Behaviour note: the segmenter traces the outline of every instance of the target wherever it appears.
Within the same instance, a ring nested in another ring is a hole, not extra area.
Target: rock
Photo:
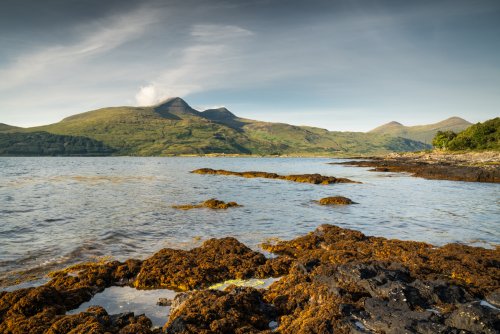
[[[134,284],[135,287],[144,289],[155,288],[167,288],[179,291],[184,291],[201,288],[230,279],[237,279],[250,278],[256,273],[259,266],[265,264],[266,260],[262,254],[252,250],[233,238],[210,239],[201,246],[188,251],[169,249],[164,249],[158,252],[144,262]]]
[[[500,311],[482,306],[477,302],[460,305],[455,311],[453,311],[446,321],[447,325],[474,333],[479,333],[492,334],[497,333],[500,328]]]
[[[166,298],[159,298],[156,304],[159,306],[171,306],[173,301],[172,299]]]
[[[193,293],[191,292],[183,292],[179,293],[175,296],[173,302],[172,300],[171,308],[170,312],[172,313],[176,311],[177,309],[183,305],[185,301],[186,301],[191,297]]]
[[[488,294],[487,294],[485,298],[487,302],[494,306],[498,308],[500,308],[500,289],[496,289],[496,290]]]
[[[434,156],[431,160],[416,154],[417,155],[399,156],[389,156],[382,158],[376,157],[359,161],[351,161],[331,164],[340,164],[361,167],[373,167],[368,171],[383,172],[401,172],[410,173],[414,176],[429,179],[449,180],[475,182],[491,182],[496,183],[500,182],[500,170],[498,161],[487,164],[477,161],[473,161],[470,157],[464,161],[456,160],[453,158],[454,154],[438,156]]]
[[[183,210],[187,210],[196,208],[200,208],[221,209],[226,209],[232,207],[237,207],[242,206],[235,202],[230,202],[226,203],[222,201],[215,199],[210,199],[208,200],[203,202],[203,203],[195,205],[190,204],[186,205],[177,205],[171,206],[174,208]]]
[[[344,183],[361,183],[345,178],[339,178],[328,176],[323,176],[319,174],[304,174],[283,176],[275,173],[271,173],[255,171],[239,172],[230,171],[224,170],[216,170],[208,168],[204,168],[200,169],[194,170],[190,173],[200,174],[215,175],[229,175],[242,177],[249,178],[260,178],[277,179],[290,181],[302,183],[323,184]]]
[[[269,329],[269,323],[274,321],[275,312],[272,306],[264,302],[261,292],[258,289],[237,287],[232,286],[224,291],[214,290],[195,291],[188,300],[171,314],[168,321],[164,327],[165,332],[170,334],[193,333],[261,333]]]
[[[354,203],[351,199],[341,196],[335,196],[333,197],[329,197],[323,198],[319,200],[319,204],[324,205],[345,205],[354,204]]]
[[[43,286],[0,293],[0,333],[152,333],[150,320],[142,315],[136,316],[132,313],[110,315],[101,307],[93,307],[74,315],[64,314],[109,286],[127,284],[142,288],[167,288],[179,290],[201,289],[226,280],[284,275],[266,290],[230,287],[224,291],[203,290],[177,294],[171,304],[171,316],[164,328],[167,333],[271,333],[270,323],[281,333],[462,333],[471,332],[496,333],[499,327],[498,292],[500,288],[500,249],[486,249],[455,244],[435,247],[427,243],[395,240],[366,236],[361,232],[323,224],[313,232],[292,240],[263,245],[264,248],[275,253],[277,257],[268,259],[232,238],[210,239],[200,247],[189,250],[163,249],[144,261],[134,260],[80,264],[52,274],[52,280]]]

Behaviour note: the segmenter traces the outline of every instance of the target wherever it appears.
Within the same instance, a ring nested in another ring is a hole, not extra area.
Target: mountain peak
[[[162,116],[162,117],[170,119],[178,119],[183,118],[179,116],[181,116],[186,114],[197,115],[200,113],[189,106],[189,104],[179,97],[172,97],[162,102],[155,106],[154,105],[154,110]]]
[[[218,108],[212,109],[208,109],[204,111],[201,113],[203,117],[213,120],[232,119],[236,118],[237,117],[226,108],[224,107],[220,107]]]
[[[446,119],[441,122],[442,123],[456,123],[473,124],[460,117],[456,116],[452,116],[452,117]]]

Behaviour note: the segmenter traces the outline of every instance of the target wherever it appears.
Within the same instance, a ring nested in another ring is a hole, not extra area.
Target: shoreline
[[[250,249],[235,239],[230,237],[206,240],[202,246],[189,250],[163,249],[145,260],[130,259],[123,262],[116,261],[79,264],[51,274],[51,281],[41,286],[0,293],[0,331],[5,332],[22,328],[33,333],[62,333],[77,328],[81,333],[96,328],[113,333],[184,333],[237,331],[270,333],[270,323],[281,333],[307,333],[318,330],[346,333],[366,330],[380,332],[390,329],[416,331],[420,328],[490,332],[498,325],[500,302],[500,247],[489,249],[453,244],[436,247],[428,243],[366,236],[360,232],[331,225],[322,225],[312,232],[291,240],[264,244],[263,249],[276,255],[268,259],[261,253]],[[110,315],[101,307],[90,307],[87,311],[69,315],[64,315],[111,286],[129,286],[140,290],[167,289],[188,292],[177,294],[168,320],[163,328],[152,328],[151,320],[145,316],[132,314]],[[253,278],[283,277],[266,290],[231,286],[222,291],[206,290],[209,286],[232,279]]]
[[[369,171],[382,172],[405,172],[410,174],[415,177],[421,177],[426,179],[477,182],[500,183],[500,152],[495,152],[487,151],[485,152],[461,152],[457,153],[437,152],[403,153],[395,153],[382,157],[370,157],[363,160],[343,162],[335,162],[330,164],[345,165],[359,167],[372,167]]]

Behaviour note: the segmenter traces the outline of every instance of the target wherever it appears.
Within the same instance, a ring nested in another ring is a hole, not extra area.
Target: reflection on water
[[[212,237],[233,236],[253,248],[268,238],[289,239],[308,232],[325,223],[356,229],[370,235],[425,241],[440,245],[451,242],[459,242],[487,247],[500,242],[499,185],[418,179],[400,174],[373,173],[359,168],[326,164],[333,159],[285,158],[145,158],[109,157],[105,158],[0,158],[0,285],[15,272],[23,271],[36,278],[51,270],[96,257],[110,255],[116,259],[143,258],[164,247],[191,248]],[[258,170],[283,174],[318,173],[357,180],[363,184],[313,185],[266,179],[247,179],[234,177],[190,174],[190,170],[205,167],[238,171]],[[210,198],[239,202],[243,207],[220,211],[202,210],[179,211],[170,207],[176,203],[201,202]],[[355,206],[327,207],[317,205],[314,201],[325,196],[344,195],[359,203]]]
[[[97,294],[89,301],[84,303],[77,309],[67,312],[67,314],[75,314],[86,310],[91,306],[97,305],[104,307],[109,314],[117,314],[121,313],[132,312],[136,315],[145,314],[153,323],[153,327],[162,327],[167,321],[170,310],[170,306],[157,306],[158,298],[164,298],[173,299],[176,294],[174,291],[165,289],[157,290],[139,290],[129,287],[115,287],[106,288],[103,292]]]

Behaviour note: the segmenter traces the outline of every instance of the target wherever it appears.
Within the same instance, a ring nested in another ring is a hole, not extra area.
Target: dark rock
[[[215,199],[209,199],[209,200],[202,202],[204,203],[193,205],[194,204],[182,205],[177,205],[171,206],[174,208],[184,210],[188,210],[198,208],[222,209],[226,209],[232,207],[237,207],[242,206],[235,202],[230,202],[226,203],[222,201]]]
[[[488,294],[487,294],[485,298],[487,302],[494,306],[498,308],[500,308],[500,289],[496,289],[496,290]]]
[[[500,168],[498,168],[498,162],[496,165],[474,165],[463,163],[453,163],[442,161],[423,161],[419,157],[402,157],[370,158],[369,160],[355,161],[351,161],[332,164],[340,164],[361,167],[373,167],[368,171],[385,172],[401,172],[410,173],[414,176],[429,179],[449,180],[475,182],[492,182],[496,183],[500,182]]]
[[[474,333],[481,333],[492,334],[497,333],[500,329],[500,311],[482,306],[477,302],[462,304],[454,311],[451,314],[446,321],[447,325]]]
[[[291,175],[285,176],[279,175],[275,173],[271,173],[255,171],[238,172],[223,170],[216,170],[208,168],[204,168],[200,169],[194,170],[190,173],[202,174],[215,175],[229,175],[242,177],[249,178],[264,178],[285,180],[302,183],[322,184],[345,183],[360,183],[346,178],[339,178],[327,176],[323,176],[319,174],[309,174]]]
[[[172,299],[166,298],[159,298],[158,302],[157,300],[157,305],[160,306],[171,306],[173,301]]]

